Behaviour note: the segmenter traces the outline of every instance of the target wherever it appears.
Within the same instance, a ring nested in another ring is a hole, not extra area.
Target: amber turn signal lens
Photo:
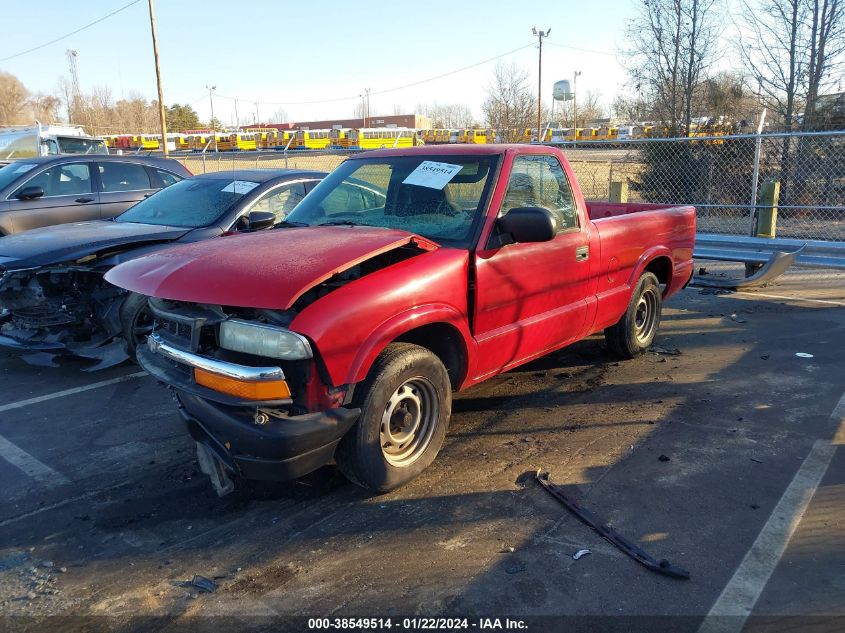
[[[256,382],[242,381],[204,370],[199,368],[194,368],[194,377],[197,384],[222,393],[246,400],[275,400],[289,398],[291,394],[288,384],[285,380],[276,380]]]

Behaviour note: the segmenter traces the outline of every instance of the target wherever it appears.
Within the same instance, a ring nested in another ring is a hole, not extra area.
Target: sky
[[[365,87],[370,89],[371,114],[392,114],[396,107],[409,114],[421,103],[459,103],[468,106],[479,119],[486,89],[497,61],[514,63],[527,71],[536,88],[538,51],[531,27],[551,31],[544,40],[542,96],[550,106],[553,83],[579,71],[577,94],[590,90],[600,93],[603,105],[609,106],[617,92],[627,90],[627,74],[618,53],[625,40],[625,27],[635,13],[631,0],[603,0],[598,11],[593,3],[569,0],[406,1],[274,0],[155,0],[155,7],[165,104],[189,103],[205,121],[211,113],[207,86],[215,86],[214,115],[225,124],[234,124],[235,100],[241,123],[252,122],[258,100],[258,117],[265,122],[281,107],[291,121],[351,117]],[[0,70],[15,74],[29,90],[58,94],[58,79],[69,74],[65,50],[76,49],[80,83],[83,93],[96,86],[108,86],[115,101],[135,91],[148,99],[157,98],[147,0],[142,0],[91,27],[58,42],[11,59],[7,58],[64,35],[127,5],[130,0],[3,0],[0,12],[5,28],[0,50]],[[512,52],[498,59],[419,85],[393,90]],[[31,26],[17,29],[7,28],[15,24]]]

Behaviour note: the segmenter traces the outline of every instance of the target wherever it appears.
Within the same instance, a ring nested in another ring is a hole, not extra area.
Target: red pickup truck
[[[272,480],[294,479],[334,460],[351,480],[374,491],[387,491],[412,479],[433,461],[443,442],[450,416],[451,394],[602,330],[610,350],[631,358],[650,347],[659,326],[662,302],[690,282],[695,230],[695,208],[585,201],[563,152],[540,145],[491,145],[487,146],[437,146],[368,152],[347,159],[303,200],[278,230],[171,248],[116,266],[105,278],[118,286],[150,297],[156,325],[146,347],[138,348],[138,361],[150,374],[173,388],[180,412],[198,446],[199,462],[221,496],[232,489],[237,478]]]

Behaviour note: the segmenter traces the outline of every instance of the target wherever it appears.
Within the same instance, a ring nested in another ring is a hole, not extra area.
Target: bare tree
[[[28,105],[34,119],[44,123],[48,123],[57,121],[59,117],[58,111],[60,104],[60,100],[55,96],[42,93],[35,93],[29,98]]]
[[[717,0],[637,0],[638,15],[632,22],[628,32],[632,47],[626,53],[634,66],[632,72],[638,92],[645,94],[658,118],[667,123],[673,133],[688,130],[696,106],[694,100],[696,87],[714,59],[719,32],[716,21]]]
[[[753,79],[761,99],[781,120],[786,129],[791,128],[795,115],[806,92],[808,66],[806,57],[807,41],[804,25],[807,20],[807,0],[761,0],[755,7],[744,1],[740,24],[741,34],[738,45],[745,66]]]
[[[537,108],[536,91],[530,81],[527,72],[513,63],[506,65],[501,63],[496,65],[492,79],[487,89],[487,96],[482,106],[482,110],[488,126],[500,131],[503,141],[511,141],[516,139],[523,129],[534,127]]]
[[[15,76],[9,73],[4,72],[0,72],[0,125],[8,125],[17,124],[25,122],[26,114],[27,101],[29,97],[29,92],[21,81]]]
[[[436,128],[468,128],[479,127],[479,123],[476,120],[471,110],[466,106],[462,104],[440,104],[436,102],[430,104],[417,104],[416,111],[426,116],[432,120],[432,125]]]
[[[806,129],[815,124],[814,116],[819,92],[832,72],[841,68],[845,51],[845,2],[841,0],[808,0],[810,17],[809,34],[810,45],[807,78],[807,96],[802,126]]]
[[[282,107],[278,107],[273,113],[271,118],[273,122],[280,123],[288,122],[289,118],[288,112]]]

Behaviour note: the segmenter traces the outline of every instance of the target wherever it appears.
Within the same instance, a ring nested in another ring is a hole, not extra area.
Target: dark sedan
[[[322,172],[298,170],[231,170],[187,178],[142,201],[116,218],[46,227],[0,239],[0,347],[28,352],[23,358],[38,363],[51,363],[50,355],[68,351],[76,355],[101,360],[96,368],[112,365],[134,355],[135,344],[145,337],[149,324],[145,297],[126,293],[104,281],[103,276],[112,266],[175,243],[183,243],[270,228],[283,222],[289,211],[327,174]]]
[[[106,219],[116,216],[153,193],[192,175],[183,165],[176,160],[143,156],[97,155],[62,155],[23,159],[0,168],[0,237],[40,227],[87,220]]]

